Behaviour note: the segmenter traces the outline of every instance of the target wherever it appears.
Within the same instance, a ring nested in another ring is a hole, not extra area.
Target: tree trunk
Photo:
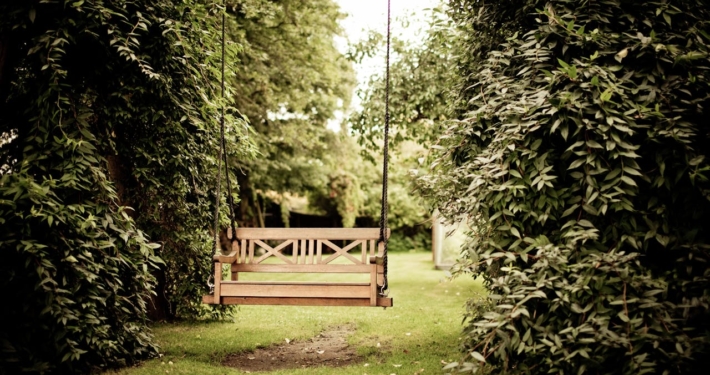
[[[132,219],[137,220],[138,213],[127,194],[128,187],[132,179],[131,169],[120,156],[116,155],[107,155],[109,177],[116,187],[116,189],[120,205],[135,208],[132,210],[128,210],[128,214]],[[147,312],[149,318],[153,321],[164,321],[172,319],[173,315],[170,308],[170,304],[166,296],[165,290],[167,283],[165,268],[161,267],[160,269],[153,270],[152,273],[156,280],[155,295],[151,295],[150,299],[147,304],[148,311]]]

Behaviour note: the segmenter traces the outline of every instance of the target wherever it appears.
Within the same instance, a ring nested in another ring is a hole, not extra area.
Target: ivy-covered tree
[[[420,179],[420,185],[448,218],[467,221],[474,232],[465,250],[462,270],[483,276],[490,293],[486,304],[471,303],[465,331],[466,370],[496,369],[505,373],[626,374],[698,374],[707,372],[704,357],[710,348],[710,182],[710,131],[707,120],[710,114],[710,3],[698,0],[652,1],[610,0],[537,0],[491,1],[459,0],[450,2],[452,18],[468,31],[462,35],[463,53],[456,64],[461,70],[460,97],[454,112],[460,115],[440,139],[437,164],[433,173]]]
[[[160,0],[142,1],[35,1],[11,0],[0,2],[0,246],[0,288],[4,302],[0,314],[0,372],[84,372],[96,367],[121,366],[157,352],[146,324],[147,305],[196,314],[209,272],[211,206],[216,170],[219,101],[218,80],[220,10],[209,2]],[[249,152],[249,142],[234,138],[246,132],[244,121],[228,118],[228,149],[237,155]],[[156,282],[151,273],[161,276],[157,295],[167,302],[160,305],[151,293]],[[229,44],[228,55],[233,60],[237,44]]]

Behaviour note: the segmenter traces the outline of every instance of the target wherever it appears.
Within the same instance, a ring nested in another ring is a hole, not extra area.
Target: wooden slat
[[[231,236],[230,238],[231,246],[231,250],[236,252],[236,254],[238,254],[240,249],[240,242],[237,238],[233,241],[231,241]]]
[[[341,248],[331,242],[327,240],[322,240],[327,246],[336,252],[322,262],[326,265],[335,259],[340,256],[344,256],[349,259],[355,264],[359,264],[361,262],[347,252],[355,247],[361,241],[356,241],[349,244]]]
[[[322,241],[320,240],[316,240],[317,244],[316,246],[317,248],[317,259],[316,264],[321,264],[322,262]]]
[[[360,242],[362,242],[361,251],[361,263],[366,264],[367,262],[367,247],[368,241],[364,240]]]
[[[241,262],[239,263],[244,263],[246,262],[247,246],[247,240],[243,239],[241,241]]]
[[[297,239],[321,239],[344,240],[371,239],[375,239],[379,238],[379,228],[237,228],[237,238],[242,239],[278,240]],[[388,228],[387,237],[391,234]]]
[[[222,297],[220,302],[224,305],[280,305],[303,306],[340,306],[363,307],[371,306],[371,302],[370,298],[300,298],[282,297],[278,298],[262,297]],[[393,307],[393,298],[388,298],[378,297],[376,300],[376,307]],[[203,303],[209,304],[213,304],[214,299],[213,295],[203,296]]]
[[[331,298],[365,298],[370,296],[370,288],[369,284],[355,285],[342,284],[332,285],[325,284],[321,285],[267,284],[253,284],[245,282],[224,282],[221,286],[221,291],[220,296],[229,297],[288,297]]]
[[[302,259],[301,257],[302,253],[302,244],[301,240],[298,240],[298,239],[294,241],[298,246],[294,248],[294,250],[296,253],[296,257],[294,260],[294,264],[300,264]]]
[[[300,253],[300,264],[306,264],[307,258],[307,240],[303,239],[305,240],[301,240]]]
[[[248,280],[246,281],[240,281],[236,282],[226,281],[222,281],[222,285],[226,284],[239,285],[286,285],[309,286],[368,286],[370,282],[338,282],[316,281],[274,281]]]
[[[232,281],[236,281],[238,280],[238,276],[237,263],[232,263],[231,266],[231,279]]]
[[[370,302],[371,306],[376,306],[376,299],[378,295],[377,288],[377,274],[376,270],[377,268],[378,267],[370,265],[371,269],[372,270],[370,274],[371,275],[370,286]]]
[[[299,242],[298,240],[293,240],[292,255],[292,263],[294,264],[298,264],[298,260]]]
[[[254,241],[252,240],[249,241],[249,248],[248,263],[253,263],[254,253]]]
[[[371,265],[355,265],[351,264],[339,265],[338,264],[332,265],[315,264],[309,265],[261,264],[237,264],[232,268],[240,272],[278,273],[369,273],[371,269]],[[383,272],[383,266],[378,264],[378,272]]]
[[[312,240],[307,240],[308,242],[308,259],[306,263],[311,265],[314,264],[314,244],[315,240],[311,239]]]
[[[283,255],[280,251],[292,243],[293,241],[288,240],[284,242],[273,248],[269,246],[263,242],[259,240],[253,240],[254,243],[262,248],[267,251],[262,256],[251,263],[259,264],[272,255],[277,257],[282,260],[287,264],[291,264],[291,261]]]
[[[375,255],[376,245],[376,240],[370,240],[370,256],[374,256]]]

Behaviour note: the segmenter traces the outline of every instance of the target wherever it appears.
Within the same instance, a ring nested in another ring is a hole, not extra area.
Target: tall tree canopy
[[[452,84],[457,76],[456,59],[459,49],[457,41],[457,27],[446,13],[443,5],[425,13],[429,18],[425,27],[419,31],[420,39],[413,41],[393,37],[391,44],[391,53],[390,82],[391,141],[396,150],[398,145],[407,141],[413,141],[421,145],[430,145],[436,140],[449,116],[450,103],[456,99]],[[359,143],[368,151],[379,149],[382,142],[385,111],[385,74],[376,74],[370,77],[368,84],[356,92],[362,101],[362,107],[352,115],[350,120],[353,132],[359,136]],[[371,31],[367,38],[354,45],[348,55],[353,61],[362,62],[379,56],[385,48],[385,36],[376,31]],[[393,29],[406,28],[410,21],[406,16]]]
[[[453,111],[459,117],[438,140],[438,155],[432,174],[419,179],[421,188],[449,218],[467,221],[475,231],[464,252],[463,270],[483,275],[490,291],[489,306],[471,303],[466,330],[467,370],[495,367],[507,373],[682,374],[705,374],[702,357],[710,347],[710,231],[706,223],[710,222],[710,132],[707,125],[710,103],[710,4],[701,0],[645,1],[518,0],[502,2],[458,0],[451,2],[451,16],[465,32],[461,35],[462,50],[456,65],[460,69],[459,98]]]
[[[411,30],[410,17],[404,17],[394,24],[395,35],[391,42],[390,89],[390,132],[389,213],[390,217],[389,224],[393,231],[391,248],[429,248],[428,224],[433,210],[418,194],[413,194],[412,175],[426,168],[427,149],[440,135],[449,115],[450,102],[456,98],[452,83],[456,79],[455,58],[459,47],[456,42],[457,28],[441,6],[426,12],[426,26],[420,31],[418,41],[411,41],[397,37],[397,30],[406,29]],[[348,118],[352,133],[358,138],[363,158],[375,162],[378,168],[371,168],[374,172],[381,171],[382,152],[385,111],[385,73],[381,72],[371,76],[366,85],[356,91],[362,105]],[[352,45],[347,57],[358,64],[374,59],[384,58],[387,38],[378,30],[371,30],[366,38]],[[364,213],[370,216],[379,217],[381,186],[372,187],[374,179],[381,179],[381,173],[370,172],[370,184],[362,183],[365,196]],[[415,244],[409,240],[417,234],[424,239],[424,243]]]
[[[348,108],[355,79],[351,63],[336,49],[335,38],[343,33],[338,22],[344,15],[333,0],[288,0],[277,2],[262,0],[232,2],[229,8],[233,16],[228,30],[229,38],[244,45],[238,56],[245,69],[230,69],[229,83],[233,87],[235,104],[251,122],[255,131],[252,136],[259,149],[260,157],[253,160],[238,160],[242,200],[239,219],[246,225],[262,225],[263,210],[259,207],[260,198],[267,192],[303,194],[326,190],[330,175],[338,167],[331,162],[340,148],[349,147],[348,142],[325,127],[337,111],[343,111]]]
[[[0,166],[4,166],[0,178],[0,250],[0,285],[4,307],[0,311],[0,368],[5,372],[56,370],[60,372],[84,371],[93,366],[116,366],[156,352],[146,322],[146,305],[155,282],[150,273],[160,267],[160,298],[168,294],[174,314],[177,302],[185,313],[196,313],[209,269],[211,207],[216,168],[219,99],[217,68],[220,10],[203,1],[34,1],[12,0],[0,4]],[[227,130],[229,151],[240,156],[251,152],[244,120],[229,117]],[[233,61],[238,44],[231,43],[228,52]],[[166,265],[153,253],[158,247]]]

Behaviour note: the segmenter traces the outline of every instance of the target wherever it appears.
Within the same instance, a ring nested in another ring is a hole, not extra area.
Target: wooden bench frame
[[[392,298],[379,296],[379,291],[384,281],[383,251],[384,244],[378,242],[380,230],[376,228],[240,228],[236,230],[237,238],[229,255],[214,255],[214,293],[202,297],[205,304],[337,306],[371,306],[392,307]],[[370,275],[368,283],[339,282],[239,281],[239,272],[276,273],[365,273]],[[222,280],[222,264],[231,264],[231,280]],[[260,264],[269,257],[279,258],[284,264]],[[329,264],[338,257],[347,258],[352,264]],[[353,241],[341,247],[331,242],[336,240]],[[280,244],[272,247],[265,243],[270,240],[283,240]],[[291,260],[280,251],[292,247]],[[255,247],[259,247],[267,251],[261,255],[256,255]],[[323,247],[334,250],[334,254],[323,254]],[[349,252],[360,247],[359,258]]]

